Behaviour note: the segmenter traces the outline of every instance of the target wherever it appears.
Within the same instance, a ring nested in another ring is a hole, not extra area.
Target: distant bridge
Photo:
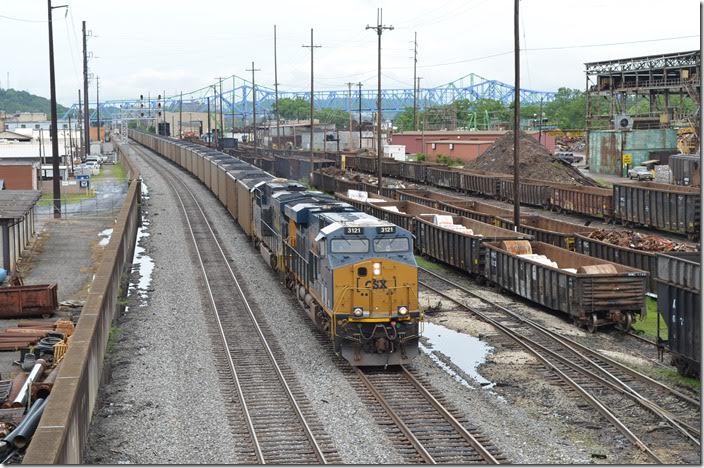
[[[496,80],[490,80],[474,74],[470,74],[451,82],[434,88],[419,88],[417,103],[419,109],[450,104],[461,99],[472,101],[483,99],[493,99],[508,105],[513,100],[515,87]],[[143,95],[144,99],[140,100],[138,95],[131,99],[108,100],[100,103],[101,122],[122,118],[138,118],[143,112],[145,117],[154,116],[159,104],[168,112],[178,112],[181,101],[180,95],[167,96],[159,102],[157,92],[153,95]],[[251,116],[252,106],[252,85],[251,81],[235,76],[234,85],[232,76],[223,81],[222,101],[223,114],[230,118],[233,114],[240,119]],[[358,112],[360,103],[360,91],[354,85],[350,93],[347,89],[339,90],[320,90],[314,92],[314,104],[317,109],[327,108],[340,109],[354,113]],[[215,107],[214,102],[220,102],[220,82],[183,95],[182,108],[184,112],[206,112],[209,97],[212,111]],[[406,108],[413,106],[413,89],[404,88],[390,89],[382,89],[382,111],[385,117],[391,118]],[[256,85],[257,113],[263,115],[272,112],[275,100],[275,92],[273,88]],[[535,90],[521,89],[521,104],[535,104],[541,101],[548,102],[554,99],[555,93]],[[361,88],[361,107],[364,114],[376,112],[377,89]],[[310,91],[285,91],[279,90],[279,99],[286,98],[310,100]],[[74,104],[66,112],[62,118],[76,117],[78,105]],[[93,110],[91,114],[91,121],[96,121],[95,103],[91,103]],[[307,114],[300,117],[305,118]]]

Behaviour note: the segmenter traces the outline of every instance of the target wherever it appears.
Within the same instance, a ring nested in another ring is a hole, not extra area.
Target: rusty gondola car
[[[592,332],[604,325],[619,324],[622,329],[628,330],[635,319],[645,315],[645,284],[648,273],[637,269],[580,254],[548,244],[536,241],[527,242],[527,250],[522,254],[511,251],[503,242],[486,243],[487,255],[485,266],[485,276],[491,282],[519,296],[546,307],[567,314],[579,326],[586,326]],[[544,263],[531,255],[544,256],[551,263]]]

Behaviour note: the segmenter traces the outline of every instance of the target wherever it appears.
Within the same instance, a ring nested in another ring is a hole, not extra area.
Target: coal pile
[[[616,231],[605,229],[590,232],[587,237],[622,247],[627,247],[638,250],[650,252],[690,252],[697,251],[695,247],[684,243],[672,241],[656,235],[645,235],[630,231]]]
[[[521,132],[519,162],[519,172],[522,178],[545,180],[560,183],[597,186],[596,182],[580,173],[577,169],[553,156],[546,148],[525,132]],[[465,165],[466,169],[508,174],[512,175],[514,171],[513,156],[513,132],[509,131],[495,142],[489,149],[475,160]]]

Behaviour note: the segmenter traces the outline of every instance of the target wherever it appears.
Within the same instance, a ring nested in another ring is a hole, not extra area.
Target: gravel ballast
[[[262,317],[276,335],[280,348],[284,351],[287,364],[295,373],[300,386],[308,396],[319,419],[334,442],[343,463],[358,464],[392,463],[397,464],[404,462],[384,432],[377,424],[334,361],[332,347],[326,343],[320,343],[308,319],[293,296],[288,291],[229,214],[201,182],[186,173],[181,173],[188,186],[197,196],[231,263],[243,285],[250,294],[249,300],[257,305]]]
[[[201,276],[187,252],[190,239],[186,239],[182,217],[173,195],[161,176],[138,155],[135,159],[149,190],[148,213],[150,235],[143,240],[146,251],[156,265],[147,297],[130,300],[129,311],[117,322],[122,331],[110,358],[113,365],[112,380],[103,390],[102,403],[95,413],[86,461],[94,463],[170,463],[237,463],[228,447],[233,445],[213,365],[212,351],[203,314],[210,312],[197,291],[192,288],[201,282],[191,280]],[[288,365],[295,373],[299,384],[309,398],[316,413],[345,463],[401,463],[402,459],[335,364],[329,344],[320,343],[298,304],[283,286],[223,207],[198,180],[181,171],[180,175],[197,196],[245,290],[251,294],[250,299],[276,336]],[[209,447],[194,451],[193,447]]]
[[[209,342],[204,314],[207,308],[196,285],[200,274],[192,260],[191,238],[186,236],[183,219],[175,196],[162,177],[139,158],[135,158],[148,190],[148,196],[143,199],[143,218],[148,235],[141,238],[139,244],[155,264],[146,290],[135,291],[133,286],[146,282],[137,272],[132,275],[127,310],[115,320],[106,360],[106,370],[109,380],[102,388],[89,434],[89,443],[84,462],[94,464],[136,463],[141,464],[164,463],[238,463],[232,448],[235,442],[229,428],[213,362],[213,351]]]

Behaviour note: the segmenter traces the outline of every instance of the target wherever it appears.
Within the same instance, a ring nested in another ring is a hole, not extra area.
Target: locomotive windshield
[[[409,243],[408,238],[398,237],[396,238],[382,238],[374,239],[374,251],[378,253],[405,252],[409,250]]]
[[[369,251],[369,243],[368,239],[355,239],[340,238],[336,239],[332,239],[331,244],[331,253],[365,253]]]

